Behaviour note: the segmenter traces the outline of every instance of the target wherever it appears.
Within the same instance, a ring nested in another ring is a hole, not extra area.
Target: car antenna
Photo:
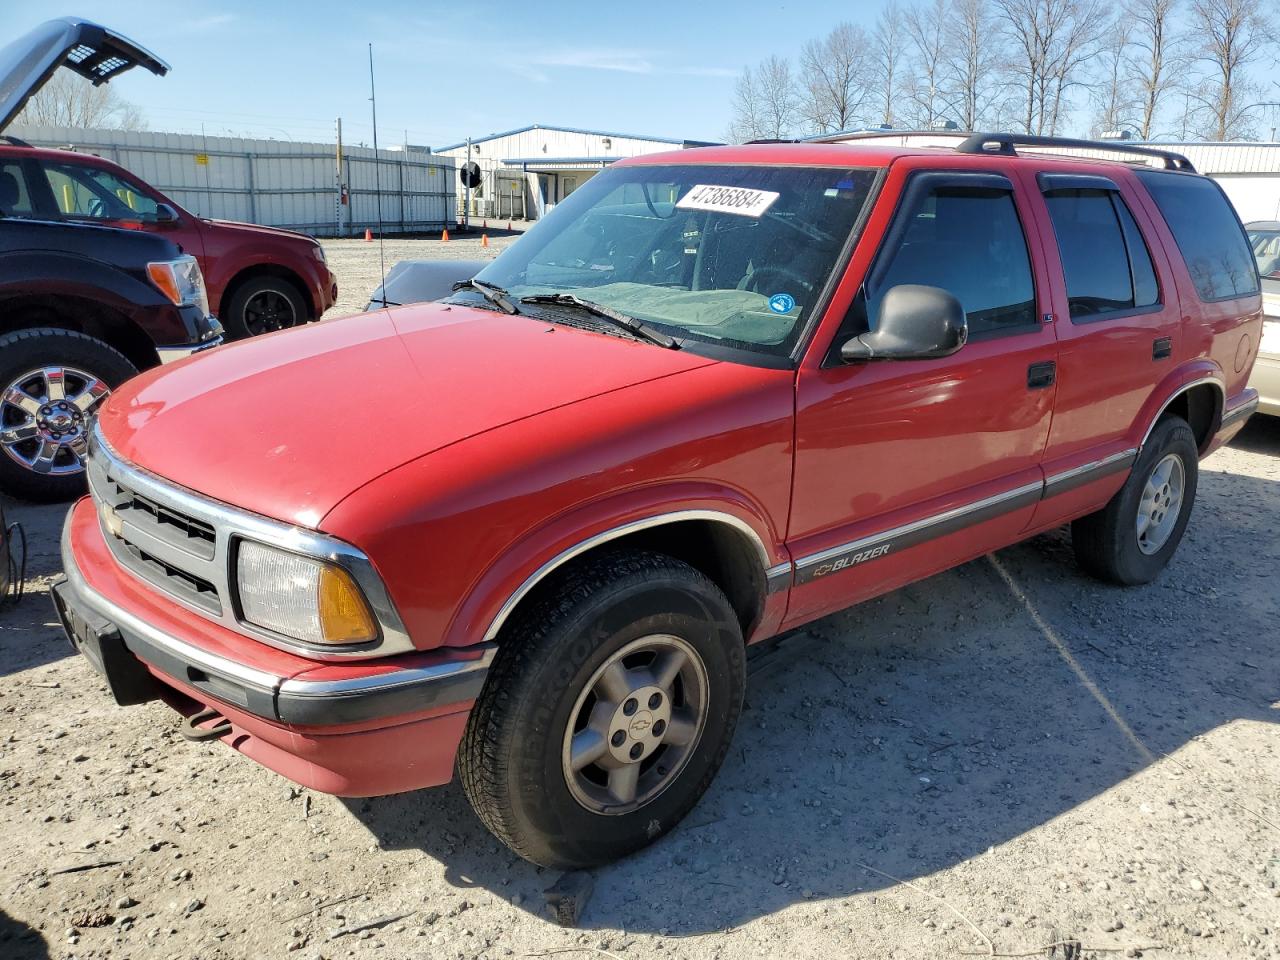
[[[384,248],[384,234],[381,197],[380,174],[380,156],[378,150],[376,111],[376,93],[374,79],[374,63],[371,43],[369,43],[370,85],[371,94],[370,98],[372,114],[373,130],[373,146],[375,153],[374,163],[375,169],[375,183],[378,231],[380,274],[380,289],[385,286],[386,276]]]

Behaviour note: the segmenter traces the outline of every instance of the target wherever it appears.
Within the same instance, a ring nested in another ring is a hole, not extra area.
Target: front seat
[[[20,186],[17,178],[14,174],[7,172],[0,172],[0,215],[10,216],[14,215],[21,196]]]

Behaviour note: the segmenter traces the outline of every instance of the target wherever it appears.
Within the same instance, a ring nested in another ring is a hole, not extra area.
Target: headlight
[[[201,270],[197,261],[193,256],[187,255],[173,260],[148,263],[147,268],[148,275],[154,284],[176,305],[198,305],[205,316],[209,314],[208,298]]]
[[[322,263],[326,263],[326,256],[323,248],[320,244],[316,244],[312,249],[312,254],[315,259]]]
[[[245,622],[299,641],[316,644],[354,644],[374,641],[378,635],[376,622],[363,595],[348,572],[333,564],[245,540],[240,542],[237,560],[237,582],[242,618]]]

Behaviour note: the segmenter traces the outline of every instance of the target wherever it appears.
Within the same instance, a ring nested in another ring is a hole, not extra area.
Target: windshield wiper
[[[646,340],[668,349],[680,349],[680,343],[668,335],[653,328],[636,318],[572,294],[560,293],[534,295],[521,298],[521,303],[575,306],[597,317],[604,319],[635,336]]]
[[[489,302],[497,306],[505,313],[514,315],[521,312],[517,306],[510,300],[506,290],[497,285],[472,279],[455,282],[452,286],[453,291],[469,288],[478,291]]]

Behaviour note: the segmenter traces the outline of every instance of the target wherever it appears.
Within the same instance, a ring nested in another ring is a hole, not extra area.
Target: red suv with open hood
[[[444,783],[455,771],[483,823],[521,855],[544,865],[584,866],[629,853],[670,829],[696,803],[728,751],[743,699],[744,646],[1067,522],[1084,569],[1113,583],[1149,583],[1171,559],[1192,513],[1199,460],[1236,433],[1258,402],[1247,382],[1263,326],[1257,273],[1240,223],[1220,189],[1177,154],[1121,147],[1130,164],[1043,153],[1101,145],[978,134],[951,150],[810,142],[707,148],[625,160],[594,177],[448,300],[365,313],[281,337],[244,342],[140,376],[105,402],[89,444],[90,495],[70,511],[61,548],[67,576],[53,591],[68,634],[124,704],[161,696],[183,713],[186,735],[218,739],[295,781],[336,794],[373,795]]]

